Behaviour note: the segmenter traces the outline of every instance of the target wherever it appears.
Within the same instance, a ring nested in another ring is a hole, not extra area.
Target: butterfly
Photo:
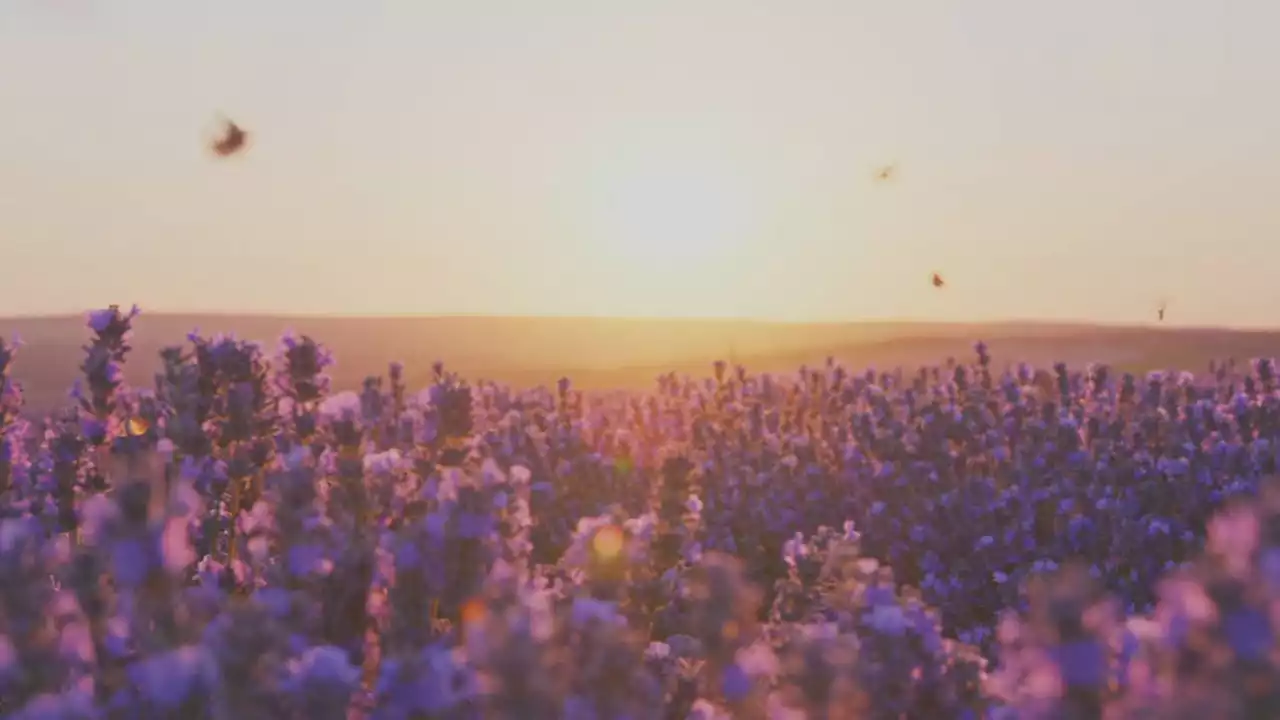
[[[223,135],[211,144],[211,149],[218,157],[228,157],[242,151],[247,144],[248,133],[233,121],[226,119]]]
[[[932,274],[931,282],[934,288],[941,288],[945,286],[945,281],[938,272]]]

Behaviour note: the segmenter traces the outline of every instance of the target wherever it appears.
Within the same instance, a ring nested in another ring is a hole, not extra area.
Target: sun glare
[[[590,210],[592,239],[614,260],[651,267],[696,266],[705,269],[713,263],[726,258],[745,242],[752,229],[750,206],[746,193],[728,170],[675,162],[663,163],[655,160],[615,169],[593,189],[594,199]]]

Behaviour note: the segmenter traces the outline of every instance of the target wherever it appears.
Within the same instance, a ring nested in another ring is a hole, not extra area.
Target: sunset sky
[[[73,312],[114,302],[163,311],[734,316],[795,320],[884,318],[1153,320],[1161,296],[1179,324],[1280,325],[1280,42],[1280,3],[1273,0],[679,0],[465,0],[2,0],[0,21],[0,315]],[[220,162],[205,151],[221,111],[242,122],[253,135],[247,155]],[[892,183],[873,182],[877,166],[900,165]],[[941,293],[927,283],[936,268],[951,282]]]

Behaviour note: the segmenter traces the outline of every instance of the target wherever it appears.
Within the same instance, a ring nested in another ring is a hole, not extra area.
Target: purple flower
[[[1230,612],[1221,619],[1222,629],[1230,646],[1239,657],[1249,660],[1261,659],[1269,653],[1273,645],[1273,635],[1268,619],[1259,611],[1249,608]]]
[[[299,578],[315,575],[324,576],[332,572],[334,565],[333,561],[328,558],[324,549],[314,544],[297,544],[288,549],[288,568],[290,573]]]
[[[728,664],[724,669],[721,681],[721,690],[725,697],[733,702],[744,699],[750,692],[752,688],[752,682],[750,676],[737,662]]]
[[[114,543],[111,548],[112,571],[115,581],[125,587],[137,587],[141,585],[153,568],[151,551],[147,546],[147,540],[136,538],[125,538]]]
[[[1069,642],[1056,648],[1055,655],[1064,682],[1068,685],[1094,688],[1099,687],[1104,683],[1107,666],[1104,650],[1100,644],[1091,640]]]

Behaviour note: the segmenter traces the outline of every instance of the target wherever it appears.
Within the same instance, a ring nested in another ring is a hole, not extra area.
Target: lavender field
[[[64,408],[24,407],[19,371],[38,347],[0,338],[0,714],[5,718],[410,719],[524,718],[542,720],[946,718],[1259,718],[1280,716],[1280,483],[1280,379],[1271,359],[1222,358],[1200,367],[1136,374],[1102,364],[1025,364],[974,341],[968,353],[924,367],[849,368],[831,359],[777,374],[716,362],[696,377],[664,372],[646,389],[613,390],[565,378],[538,388],[458,376],[445,364],[410,369],[393,362],[355,391],[331,388],[337,365],[319,337],[287,336],[271,347],[236,337],[191,335],[145,359],[129,345],[139,315],[112,307],[88,316],[78,382]],[[124,369],[138,362],[156,370],[150,378]]]

